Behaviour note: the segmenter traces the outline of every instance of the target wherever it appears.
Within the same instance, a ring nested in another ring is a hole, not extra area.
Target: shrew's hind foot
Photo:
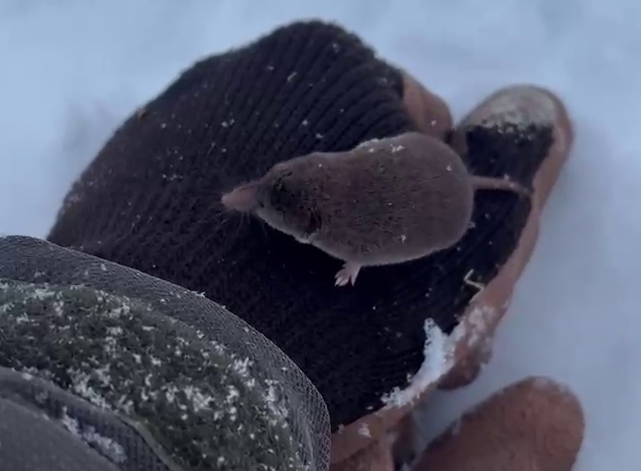
[[[345,286],[349,283],[354,285],[359,272],[361,267],[361,265],[349,262],[346,262],[341,270],[339,270],[335,276],[335,286]]]

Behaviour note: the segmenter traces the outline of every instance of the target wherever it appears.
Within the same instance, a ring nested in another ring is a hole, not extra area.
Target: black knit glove
[[[515,247],[531,203],[502,195],[482,194],[477,199],[475,226],[455,248],[413,262],[364,270],[355,286],[343,290],[332,283],[342,262],[254,221],[221,214],[220,193],[263,173],[275,163],[315,151],[340,151],[349,149],[368,139],[388,137],[415,128],[403,103],[404,86],[400,71],[381,61],[354,36],[337,27],[314,21],[286,26],[245,47],[199,61],[130,118],[115,133],[69,193],[48,240],[141,270],[204,294],[236,314],[274,342],[307,374],[328,404],[333,431],[381,407],[391,392],[405,387],[424,361],[425,321],[430,318],[448,334],[478,289],[463,282],[473,269],[475,282],[490,280]],[[475,172],[502,175],[508,165],[510,175],[527,185],[550,146],[550,130],[540,134],[542,145],[523,148],[512,138],[489,140],[487,129],[469,133],[470,149],[466,159]],[[532,153],[519,164],[504,152]]]

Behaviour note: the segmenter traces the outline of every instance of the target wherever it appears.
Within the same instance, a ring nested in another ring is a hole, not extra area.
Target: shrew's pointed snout
[[[258,188],[256,183],[250,183],[245,185],[240,186],[221,196],[221,202],[226,209],[241,212],[248,212],[253,210],[257,207],[259,202],[258,197]]]

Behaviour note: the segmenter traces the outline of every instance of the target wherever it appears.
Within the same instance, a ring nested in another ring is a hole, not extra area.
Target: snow
[[[397,387],[390,393],[380,398],[387,407],[403,407],[410,404],[414,404],[418,396],[442,377],[452,368],[456,341],[460,338],[458,330],[463,330],[464,324],[459,325],[450,338],[441,330],[432,319],[427,319],[424,324],[425,337],[424,354],[425,360],[418,371],[409,379],[409,384],[402,389]]]
[[[491,2],[434,0],[272,1],[223,1],[117,0],[84,2],[79,0],[0,0],[0,189],[0,232],[44,236],[70,183],[122,118],[157,92],[194,59],[250,40],[282,22],[315,16],[337,20],[359,32],[384,56],[405,67],[449,102],[457,118],[496,88],[515,82],[531,82],[550,87],[563,97],[574,119],[577,135],[574,152],[548,204],[537,250],[520,283],[507,318],[499,330],[494,358],[477,382],[463,390],[434,396],[425,419],[426,433],[433,434],[455,419],[459,412],[505,384],[531,374],[551,376],[568,384],[582,399],[587,415],[587,436],[576,470],[587,471],[607,469],[634,470],[639,459],[637,442],[641,432],[641,361],[638,256],[636,245],[641,238],[640,197],[641,165],[638,113],[641,108],[641,62],[637,59],[641,44],[641,3],[635,0],[530,0],[495,0]]]

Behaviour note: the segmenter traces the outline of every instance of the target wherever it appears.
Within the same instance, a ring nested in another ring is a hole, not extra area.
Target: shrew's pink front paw
[[[346,262],[341,270],[338,271],[335,277],[335,286],[344,286],[351,282],[352,285],[354,285],[361,266],[350,262]]]

